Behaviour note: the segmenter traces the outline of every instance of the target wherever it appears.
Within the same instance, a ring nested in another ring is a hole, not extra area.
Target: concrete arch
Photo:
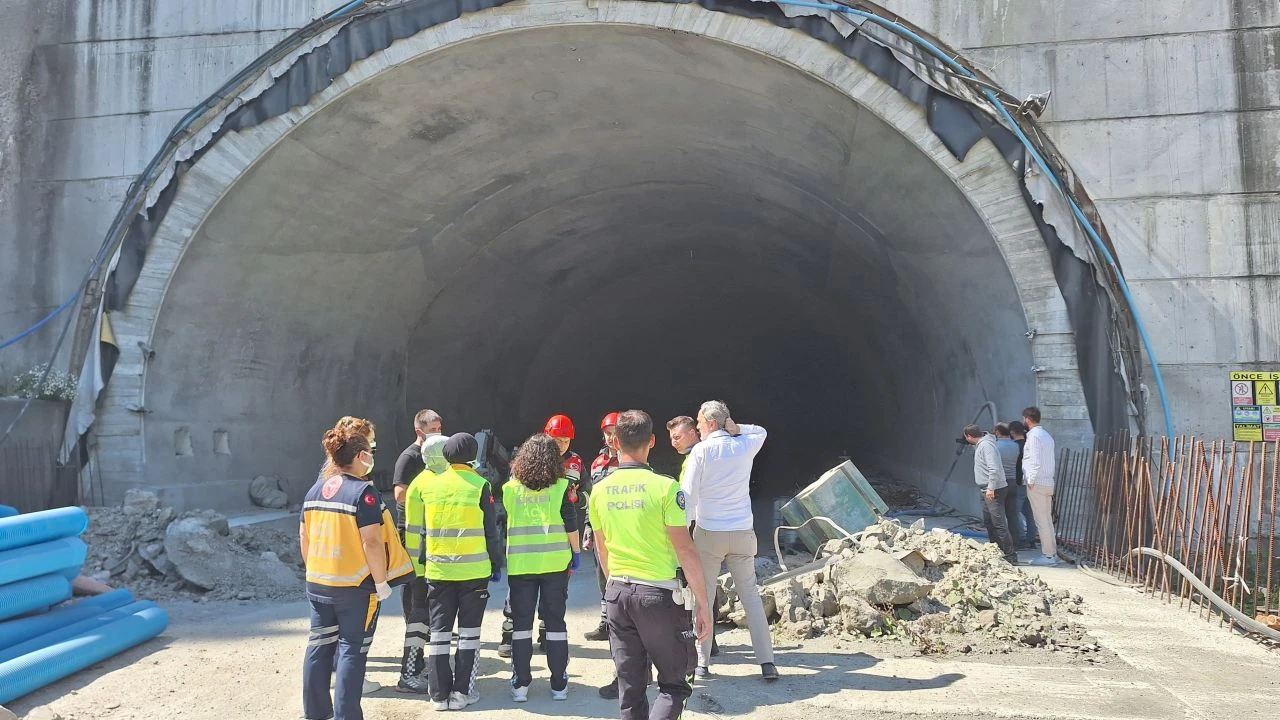
[[[817,355],[830,351],[857,368],[883,368],[883,376],[857,379],[862,389],[832,392],[841,403],[916,406],[854,426],[853,435],[890,424],[881,464],[929,488],[951,456],[949,439],[968,414],[988,397],[1009,417],[1017,404],[1037,402],[1068,443],[1090,435],[1074,340],[1047,251],[1020,193],[1015,174],[991,143],[983,140],[958,162],[929,129],[924,110],[823,42],[766,22],[715,12],[694,4],[526,2],[464,15],[395,43],[355,65],[307,103],[214,143],[182,178],[167,216],[153,238],[145,265],[126,306],[111,317],[122,356],[102,400],[97,430],[101,471],[111,498],[137,483],[163,488],[178,505],[225,506],[254,474],[277,473],[308,481],[307,472],[318,462],[318,429],[331,420],[326,413],[383,414],[384,447],[405,439],[391,427],[423,402],[457,408],[467,404],[467,390],[493,376],[500,389],[478,409],[453,412],[466,428],[502,422],[502,411],[518,416],[522,428],[557,401],[540,368],[561,363],[561,349],[587,327],[610,323],[610,309],[585,299],[593,282],[581,279],[566,295],[581,305],[575,321],[536,319],[523,308],[563,300],[549,279],[588,261],[587,249],[540,270],[543,280],[515,288],[516,270],[498,270],[494,283],[513,287],[504,302],[490,293],[477,302],[477,316],[496,320],[491,338],[469,328],[476,318],[456,318],[466,292],[455,279],[425,272],[419,285],[387,288],[375,278],[396,276],[416,251],[405,247],[428,222],[411,214],[412,197],[388,205],[389,212],[371,217],[359,270],[373,281],[342,284],[345,302],[365,309],[354,314],[372,319],[378,306],[417,301],[413,321],[398,325],[404,344],[376,355],[353,379],[350,361],[333,358],[363,354],[362,343],[388,340],[397,333],[312,338],[326,324],[310,324],[295,334],[274,311],[292,292],[267,295],[260,271],[311,299],[315,266],[343,267],[340,244],[319,249],[327,258],[292,277],[289,263],[231,258],[243,245],[233,241],[250,206],[269,210],[254,225],[274,258],[317,252],[274,230],[290,223],[289,204],[250,203],[271,187],[282,196],[297,194],[279,184],[285,156],[298,160],[307,143],[289,144],[303,132],[336,131],[338,114],[362,105],[393,113],[397,90],[417,99],[425,86],[414,72],[439,57],[465,67],[470,59],[503,47],[512,57],[545,59],[548,47],[570,57],[577,49],[556,46],[556,39],[583,38],[598,45],[590,61],[621,73],[608,47],[665,49],[643,55],[672,76],[702,72],[670,63],[674,57],[709,58],[722,66],[700,82],[733,77],[735,62],[772,78],[795,77],[797,107],[834,106],[839,95],[865,115],[863,127],[885,127],[917,151],[901,168],[878,163],[894,188],[911,182],[904,172],[946,179],[986,237],[967,235],[976,257],[974,267],[955,267],[962,279],[944,291],[935,287],[947,269],[933,262],[930,245],[909,231],[897,238],[906,246],[884,249],[886,230],[871,215],[836,208],[830,198],[770,182],[736,193],[705,190],[724,168],[656,183],[640,176],[519,217],[492,220],[492,228],[529,227],[528,233],[553,236],[557,228],[581,229],[585,218],[639,210],[625,222],[646,223],[655,206],[640,204],[636,192],[670,208],[694,197],[741,236],[749,236],[760,217],[735,211],[753,206],[771,208],[806,227],[807,238],[828,232],[867,239],[845,255],[826,256],[828,273],[842,266],[877,268],[863,302],[884,302],[896,316],[917,295],[939,306],[912,315],[899,331],[867,310],[859,319],[877,342],[850,342],[845,332],[824,330],[794,337]],[[773,244],[742,266],[739,285],[787,297],[785,312],[846,330],[844,308],[835,299],[859,298],[856,290],[794,289],[809,284],[806,272],[823,261],[784,265],[808,252],[807,245],[772,232]],[[488,183],[466,188],[467,206],[432,231],[417,252],[433,252],[431,264],[449,271],[520,265],[521,272],[547,256],[539,251],[516,252],[496,265],[476,264],[495,252],[450,231],[487,214],[502,214],[504,193],[517,183],[499,168]],[[694,288],[719,266],[718,256],[682,267],[638,261],[640,250],[617,249],[616,265],[602,265],[602,275],[616,276],[618,267],[640,267],[617,284],[638,303],[660,275]],[[775,340],[748,329],[718,339],[759,359],[749,374],[752,382],[769,378],[768,366],[787,361],[784,318],[769,316]],[[424,387],[430,401],[409,391],[425,351],[458,354],[458,365]],[[506,338],[532,322],[542,323],[533,336],[511,344],[530,370],[523,377],[495,372]],[[996,319],[961,325],[968,313],[955,304],[966,297],[982,298],[969,312],[984,312],[986,299],[999,298],[1005,287],[1016,293]],[[441,139],[471,120],[446,114],[425,116],[412,132]],[[341,167],[384,196],[397,194],[368,168],[342,165],[337,158],[321,158],[327,168]],[[787,372],[798,383],[816,385],[789,413],[821,395],[819,372],[797,364]],[[195,457],[175,457],[167,439],[180,427],[195,431]],[[232,456],[201,449],[199,437],[230,428]],[[336,215],[292,218],[323,235],[325,223],[339,223],[352,206],[331,208]],[[621,392],[600,401],[599,410],[618,403],[645,405],[646,391]],[[726,391],[700,380],[683,387],[692,401]],[[885,359],[910,358],[933,344],[941,357],[905,366]],[[306,379],[283,372],[290,364],[324,366]],[[361,142],[371,152],[378,150],[379,118],[368,118],[373,138]],[[143,343],[158,353],[150,364],[130,350]],[[216,392],[224,412],[211,414],[202,396]],[[650,383],[679,383],[678,373],[647,376]],[[227,325],[214,332],[208,322],[219,307]],[[215,377],[209,388],[194,388],[192,378]],[[273,336],[291,345],[288,352],[270,348]],[[724,91],[736,98],[753,93],[743,86]],[[824,448],[835,451],[839,438],[823,438]],[[571,362],[564,375],[581,375],[584,370]],[[894,390],[915,377],[921,388]],[[967,483],[952,483],[963,503]],[[546,219],[558,213],[576,218],[557,223]],[[528,72],[529,62],[508,70],[515,75]],[[662,325],[639,322],[652,336]],[[723,254],[729,246],[719,240],[709,246]],[[904,429],[902,421],[917,418],[919,427]],[[964,263],[962,252],[940,262]],[[949,212],[955,203],[939,197],[939,205]],[[1020,336],[1028,327],[1038,332],[1030,341]],[[948,218],[931,219],[944,233]],[[319,402],[298,399],[327,393]]]

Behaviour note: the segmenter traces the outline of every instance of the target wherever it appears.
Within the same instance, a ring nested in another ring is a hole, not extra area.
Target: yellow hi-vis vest
[[[304,500],[302,514],[302,525],[308,539],[308,555],[306,565],[306,582],[332,587],[358,587],[370,579],[370,572],[356,520],[358,502],[369,486],[368,482],[343,475],[314,484]],[[390,513],[383,505],[380,530],[386,555],[387,583],[394,585],[401,584],[411,576],[413,567],[401,543]],[[325,491],[338,477],[342,480],[333,495],[326,498]]]
[[[413,480],[407,489],[404,507],[405,533],[405,547],[413,566],[414,572],[420,577],[424,576],[425,570],[424,566],[426,551],[424,539],[425,519],[425,506],[422,495],[429,484],[437,480],[438,474],[429,469],[424,469]]]
[[[513,477],[503,486],[503,502],[507,512],[507,570],[510,575],[530,575],[565,571],[573,558],[560,510],[569,487],[568,478],[561,478],[551,487],[538,491],[530,490]]]
[[[422,556],[423,576],[429,580],[448,581],[463,581],[489,577],[492,573],[485,537],[483,512],[480,507],[485,481],[478,476],[468,477],[451,468],[426,480],[419,494],[424,508],[421,534],[424,540]],[[406,525],[412,519],[407,516]]]

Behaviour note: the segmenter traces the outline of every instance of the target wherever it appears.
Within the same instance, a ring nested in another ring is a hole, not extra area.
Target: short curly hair
[[[511,476],[531,491],[539,491],[550,487],[555,484],[562,475],[562,466],[561,454],[553,437],[540,433],[531,437],[521,445],[511,464]]]

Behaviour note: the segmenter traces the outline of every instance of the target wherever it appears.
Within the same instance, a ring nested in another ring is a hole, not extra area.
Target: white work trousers
[[[756,583],[755,564],[757,541],[754,531],[709,531],[696,526],[693,536],[707,584],[707,595],[714,606],[718,576],[723,562],[727,566],[746,616],[756,661],[761,664],[774,662],[772,640],[768,623]],[[705,642],[699,643],[697,650],[698,666],[708,666],[713,638],[709,637]]]
[[[1057,558],[1056,537],[1056,531],[1053,523],[1052,510],[1052,503],[1054,490],[1053,486],[1037,485],[1027,485],[1027,495],[1039,536],[1041,551],[1044,556],[1052,558]]]

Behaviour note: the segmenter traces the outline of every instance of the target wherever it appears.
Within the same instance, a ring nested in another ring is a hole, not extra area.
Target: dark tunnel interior
[[[148,374],[147,471],[188,482],[270,473],[311,481],[324,428],[342,414],[366,415],[378,423],[380,448],[408,443],[412,413],[424,406],[440,411],[449,431],[493,428],[508,445],[538,430],[548,414],[567,412],[579,427],[575,449],[589,459],[599,448],[597,423],[606,411],[639,407],[652,414],[659,436],[654,465],[672,472],[678,466],[662,425],[675,414],[694,414],[703,399],[724,399],[739,421],[762,424],[771,434],[754,476],[760,498],[789,496],[848,454],[858,466],[933,489],[951,460],[957,431],[989,399],[1006,414],[1035,399],[1026,323],[1008,267],[982,218],[938,163],[876,113],[823,82],[769,57],[705,38],[642,28],[569,26],[507,33],[442,49],[362,82],[288,133],[235,184],[200,226],[171,283],[156,329],[157,357]],[[232,433],[231,456],[175,457],[172,438],[180,426],[198,440],[221,427]],[[378,459],[387,471],[395,456],[386,450]]]

